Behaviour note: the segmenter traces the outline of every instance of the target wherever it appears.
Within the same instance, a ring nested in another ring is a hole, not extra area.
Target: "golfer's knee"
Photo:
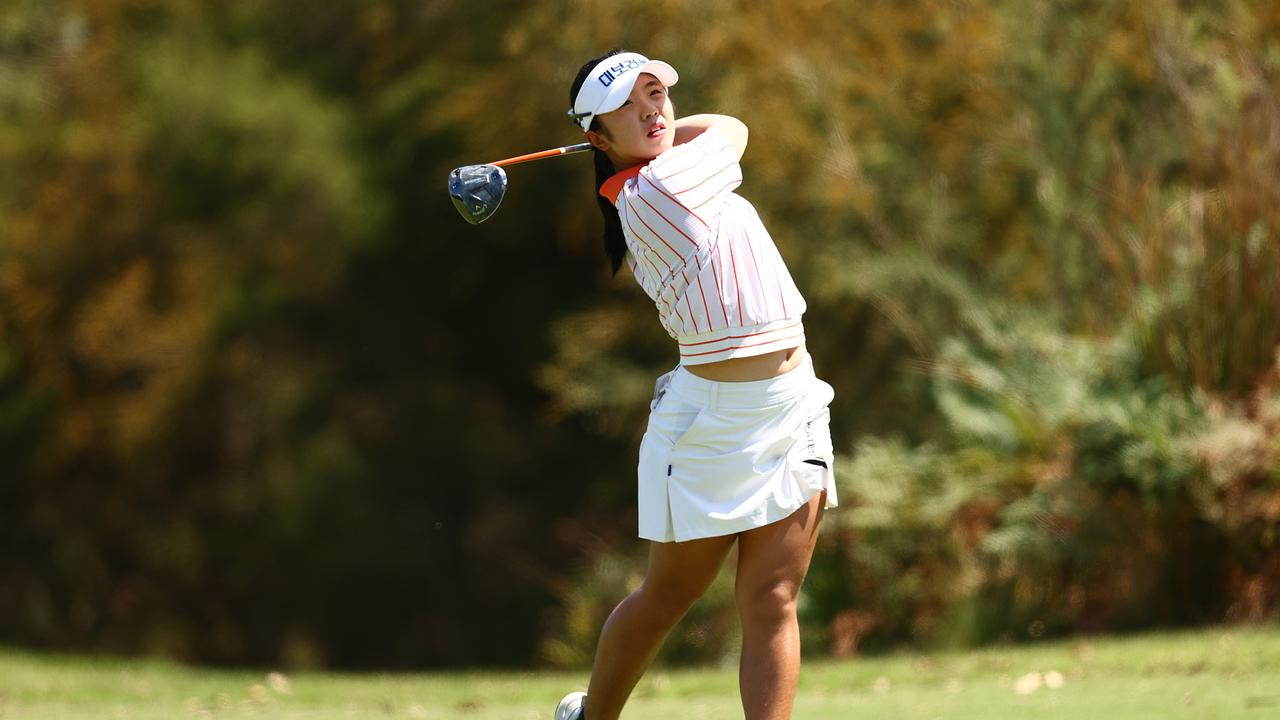
[[[794,583],[783,581],[770,581],[739,587],[736,592],[736,605],[744,627],[765,628],[784,626],[795,622],[798,590]]]
[[[678,585],[663,586],[646,583],[636,591],[637,600],[649,614],[660,619],[674,623],[684,615],[701,594],[701,589]]]

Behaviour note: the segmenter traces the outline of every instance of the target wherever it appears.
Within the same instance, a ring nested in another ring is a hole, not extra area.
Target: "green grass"
[[[797,720],[864,718],[1071,718],[1075,719],[1280,718],[1280,625],[1113,638],[1099,638],[953,653],[903,654],[849,661],[808,661],[804,666],[795,714]],[[405,674],[336,674],[304,672],[270,680],[266,671],[211,671],[155,661],[124,661],[0,651],[0,720],[198,718],[273,718],[288,719],[371,718],[505,720],[547,719],[560,695],[585,683],[585,673],[470,672]],[[738,703],[736,671],[729,669],[652,670],[641,683],[624,717],[632,720],[713,720],[743,717]],[[1015,692],[1019,679],[1032,673],[1061,673],[1061,688],[1040,687],[1029,694]]]

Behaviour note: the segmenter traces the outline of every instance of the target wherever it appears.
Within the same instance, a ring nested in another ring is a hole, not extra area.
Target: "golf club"
[[[496,211],[506,191],[507,179],[503,166],[586,151],[593,147],[590,143],[577,144],[518,156],[484,164],[459,167],[450,172],[448,182],[450,196],[462,216],[472,225],[484,222]]]

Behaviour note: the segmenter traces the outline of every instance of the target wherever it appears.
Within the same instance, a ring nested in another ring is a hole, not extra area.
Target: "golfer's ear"
[[[588,142],[601,151],[607,151],[610,146],[608,139],[602,134],[598,132],[588,130],[585,134]]]

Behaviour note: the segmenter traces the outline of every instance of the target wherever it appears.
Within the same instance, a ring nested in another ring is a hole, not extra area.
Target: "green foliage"
[[[1169,532],[1196,531],[1203,540],[1212,538],[1187,517],[1189,484],[1196,468],[1191,444],[1203,427],[1203,409],[1137,374],[1136,355],[1117,340],[1109,349],[1032,329],[1012,330],[987,327],[980,342],[948,342],[934,371],[935,392],[953,438],[945,447],[908,448],[900,443],[864,442],[844,470],[851,509],[832,516],[832,524],[855,549],[842,571],[854,590],[845,601],[871,612],[878,622],[870,640],[978,642],[1004,637],[1037,637],[1046,633],[1194,620],[1218,610],[1196,604],[1216,600],[1170,595],[1185,560]]]

